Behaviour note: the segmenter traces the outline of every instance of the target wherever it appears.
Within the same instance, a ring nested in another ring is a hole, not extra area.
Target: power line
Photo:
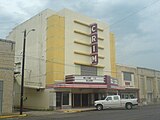
[[[123,18],[110,25],[111,26],[113,26],[120,23],[125,20],[134,15],[142,11],[143,10],[152,6],[158,2],[160,1],[160,0],[156,0],[158,1],[155,1],[148,5],[139,10],[132,13],[131,13]]]
[[[38,58],[33,56],[25,56],[28,57],[31,61],[31,59],[34,60],[32,59],[39,60],[43,61],[47,63],[47,62],[50,63],[54,63],[59,64],[70,67],[74,67],[75,69],[76,65],[71,64],[67,64],[62,62],[61,63],[59,59],[48,60],[43,58],[42,60],[42,58]],[[102,72],[106,72],[115,73],[117,72],[103,70]],[[22,57],[22,55],[18,55],[16,56]],[[96,67],[96,66],[95,65],[95,67]],[[87,71],[87,70],[86,69],[86,71]]]
[[[28,57],[30,59],[34,59],[43,61],[47,63],[48,62],[49,63],[53,63],[60,64],[73,67],[76,67],[76,65],[66,64],[58,61],[60,60],[58,59],[49,60],[45,59],[39,58],[32,56],[25,56]],[[22,55],[15,55],[19,58],[20,57],[21,59]],[[11,61],[13,61],[12,59]],[[5,54],[4,53],[4,55],[5,55]],[[3,61],[3,60],[2,59],[2,61]],[[5,61],[5,60],[4,59],[4,61]],[[9,61],[9,60],[8,59],[8,61]],[[95,65],[95,67],[96,67],[96,66]]]

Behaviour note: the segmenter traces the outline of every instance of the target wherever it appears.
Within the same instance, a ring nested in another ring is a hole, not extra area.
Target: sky
[[[116,42],[116,60],[118,64],[128,65],[131,66],[148,68],[153,69],[160,70],[160,11],[160,0],[131,0],[133,1],[127,0],[0,0],[0,38],[5,38],[8,34],[14,27],[28,19],[37,14],[45,9],[49,8],[54,11],[58,11],[64,8],[67,8],[85,15],[107,23],[110,27],[110,31],[115,34]]]

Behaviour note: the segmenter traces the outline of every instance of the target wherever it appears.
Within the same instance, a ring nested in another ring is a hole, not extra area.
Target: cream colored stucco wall
[[[134,80],[130,82],[131,88],[138,88],[139,84],[138,85],[137,71],[136,67],[131,67],[129,66],[119,65],[117,63],[116,68],[117,72],[116,73],[117,78],[119,82],[119,85],[127,87],[129,86],[125,86],[125,82],[123,78],[123,72],[130,72],[134,74],[132,77],[132,80]]]
[[[38,109],[49,109],[49,90],[47,89],[42,90],[41,88],[41,90],[31,89],[25,89],[25,97],[27,97],[27,99],[24,103],[24,107],[35,109],[35,108]]]
[[[141,92],[141,87],[140,90],[140,95],[142,100],[149,103],[147,96],[148,93],[152,94],[152,99],[151,103],[158,102],[160,102],[160,98],[158,85],[158,78],[160,78],[160,71],[154,70],[155,69],[142,68],[138,67],[137,70],[137,71],[139,78],[142,77],[144,78],[144,93]],[[147,89],[147,79],[150,79],[152,84],[150,84],[152,89],[153,90],[149,91]],[[139,79],[139,86],[143,86],[141,85],[142,83],[140,80],[142,79]]]
[[[37,89],[25,88],[24,91],[24,97],[23,106],[24,108],[37,109],[47,109],[45,110],[49,109],[49,90],[47,89],[40,89],[42,90]],[[13,96],[14,94],[14,99],[13,104],[14,102],[14,107],[19,107],[20,103],[20,85],[16,84],[18,83],[16,81],[14,84],[14,91]]]
[[[57,14],[65,17],[65,75],[72,74],[79,74],[78,65],[74,64],[75,63],[91,65],[91,57],[86,55],[75,54],[74,52],[81,52],[86,54],[90,54],[91,52],[91,47],[83,45],[77,44],[74,42],[76,41],[85,43],[90,44],[90,36],[84,35],[77,33],[77,31],[80,32],[82,32],[89,35],[90,33],[90,27],[76,23],[74,22],[76,21],[89,25],[95,23],[97,23],[99,28],[103,30],[103,32],[99,30],[98,31],[98,35],[100,38],[104,38],[104,40],[99,40],[98,42],[98,46],[101,46],[105,49],[99,49],[98,53],[100,57],[101,56],[105,58],[103,59],[99,58],[99,62],[97,66],[99,66],[103,68],[98,68],[98,73],[99,75],[103,75],[106,74],[106,70],[107,71],[111,71],[110,58],[110,46],[109,29],[108,25],[95,19],[90,18],[75,12],[73,12],[67,9],[64,9],[56,13]],[[110,75],[110,72],[107,73]]]
[[[125,84],[123,78],[123,74],[121,73],[126,72],[130,72],[134,73],[134,88],[138,88],[139,89],[139,93],[140,101],[143,105],[144,104],[156,103],[160,102],[160,97],[158,85],[158,81],[160,77],[160,71],[155,70],[146,68],[136,67],[132,67],[124,65],[119,65],[118,63],[117,68],[117,76],[116,74],[118,81],[119,79],[119,85],[124,86],[125,86]],[[147,81],[148,79],[151,80],[151,84],[148,85],[149,88],[153,88],[150,91],[148,90],[147,85]],[[147,98],[149,97],[148,95],[149,93],[151,98]],[[142,81],[143,79],[143,83]]]
[[[24,36],[23,32],[26,28],[27,32],[26,43],[26,48],[25,75],[25,81],[24,85],[27,87],[36,88],[45,88],[45,83],[46,75],[45,77],[46,69],[46,35],[47,23],[46,19],[54,13],[52,10],[47,9],[45,10],[33,17],[21,24],[16,27],[11,31],[7,37],[7,39],[10,39],[16,42],[16,47],[15,49],[16,53],[15,62],[21,62],[22,60],[22,47]],[[20,85],[20,81],[21,77],[19,75],[17,78],[17,81]],[[28,32],[32,29],[35,29],[35,31]]]

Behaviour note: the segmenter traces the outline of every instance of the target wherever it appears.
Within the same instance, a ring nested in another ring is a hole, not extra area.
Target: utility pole
[[[23,98],[24,84],[24,72],[25,58],[25,51],[26,37],[26,29],[24,32],[24,36],[23,47],[23,51],[22,64],[22,70],[21,83],[21,90],[20,103],[20,115],[22,115],[23,111]]]
[[[26,42],[26,38],[29,33],[29,32],[34,31],[35,31],[35,29],[31,29],[31,30],[27,32],[26,29],[25,29],[23,33],[24,33],[24,37],[23,46],[23,52],[22,65],[22,70],[21,74],[22,72],[21,81],[21,89],[20,102],[20,115],[22,115],[23,111],[23,101],[24,95],[23,97],[24,91],[24,73],[25,59],[25,52]]]

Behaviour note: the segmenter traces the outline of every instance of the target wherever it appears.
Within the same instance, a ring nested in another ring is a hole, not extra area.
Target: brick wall
[[[13,90],[14,74],[14,64],[15,48],[15,43],[11,41],[8,41],[0,39],[0,81],[3,81],[3,88],[2,105],[2,109],[1,114],[11,113],[12,112],[13,100]]]

